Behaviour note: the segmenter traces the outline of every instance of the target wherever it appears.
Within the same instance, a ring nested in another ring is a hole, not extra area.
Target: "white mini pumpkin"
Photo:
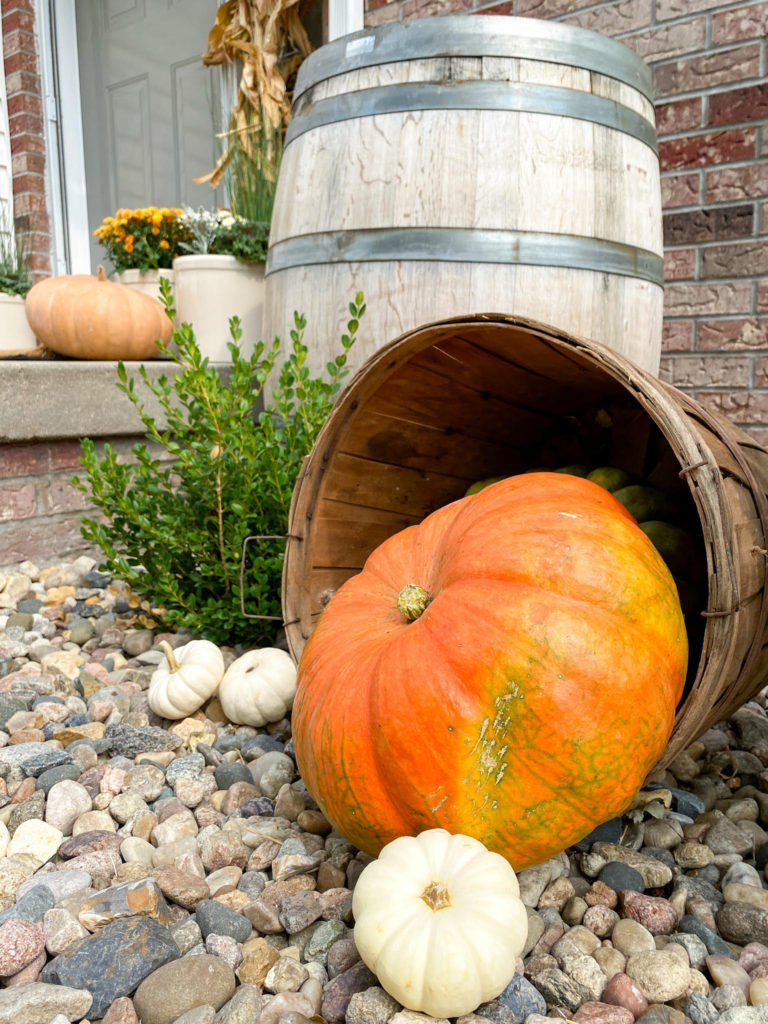
[[[167,719],[182,719],[198,710],[215,692],[224,674],[224,657],[216,645],[207,640],[194,640],[174,650],[163,640],[158,646],[164,651],[164,657],[151,677],[148,695],[149,708],[156,714]]]
[[[224,713],[231,722],[257,727],[281,720],[291,708],[296,692],[297,671],[292,659],[285,651],[275,648],[262,648],[247,652],[231,664],[224,675],[219,688],[219,700]]]
[[[385,846],[377,859],[363,869],[353,893],[354,941],[363,961],[377,976],[382,987],[406,1008],[440,1017],[457,1017],[500,995],[515,973],[515,959],[522,952],[528,935],[528,915],[519,895],[519,886],[514,870],[502,856],[490,851],[476,839],[434,828],[414,837],[399,837]]]

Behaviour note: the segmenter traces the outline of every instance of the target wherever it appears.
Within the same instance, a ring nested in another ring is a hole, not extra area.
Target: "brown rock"
[[[78,916],[80,923],[91,931],[95,930],[115,920],[140,916],[154,918],[164,925],[169,923],[167,906],[160,889],[154,879],[144,878],[137,881],[126,882],[110,886],[82,903]]]
[[[251,923],[256,930],[263,934],[277,934],[283,931],[283,927],[276,907],[261,900],[257,900],[242,909],[242,913]]]
[[[233,971],[221,958],[207,954],[203,954],[192,957],[182,958],[168,963],[154,971],[141,982],[133,998],[135,1010],[142,1024],[170,1024],[183,1014],[198,1006],[209,1005],[217,1010],[234,995],[236,985]]]
[[[109,831],[95,830],[81,833],[65,840],[59,848],[58,853],[66,860],[96,851],[105,850],[114,854],[119,864],[120,858],[120,847],[125,837]]]
[[[320,866],[317,877],[317,887],[318,891],[323,892],[332,889],[343,887],[346,880],[346,872],[335,866],[329,861],[325,861]]]
[[[243,946],[244,959],[237,969],[236,974],[241,983],[255,986],[261,988],[270,969],[279,957],[279,952],[263,938],[247,941]]]
[[[594,1002],[590,1001],[583,1004],[577,1009],[572,1018],[578,1024],[634,1024],[635,1018],[629,1010],[621,1006],[607,1004],[603,1002]]]
[[[111,1003],[104,1015],[101,1024],[138,1024],[138,1018],[132,1001],[129,997],[125,996],[116,999]]]
[[[64,747],[80,739],[98,739],[103,738],[105,731],[105,726],[103,722],[95,722],[95,721],[76,726],[65,727],[54,731],[53,738],[62,743]]]
[[[239,781],[230,786],[222,803],[221,812],[225,815],[231,814],[242,806],[249,800],[260,796],[260,790],[253,784],[243,781]]]
[[[617,905],[618,897],[616,891],[611,888],[602,881],[596,880],[583,897],[589,907],[601,905],[613,908]]]
[[[173,902],[192,912],[200,900],[210,898],[210,892],[205,880],[196,875],[180,870],[173,866],[163,866],[155,869],[153,873],[154,878],[163,894]]]

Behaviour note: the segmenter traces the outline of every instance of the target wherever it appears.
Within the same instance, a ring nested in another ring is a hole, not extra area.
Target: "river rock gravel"
[[[288,718],[260,730],[228,723],[215,699],[181,722],[162,721],[149,711],[146,691],[164,639],[176,647],[193,637],[162,632],[148,603],[99,571],[89,557],[41,570],[29,561],[0,574],[0,1024],[310,1024],[424,1024],[435,1019],[404,1008],[383,990],[354,947],[351,891],[369,858],[333,831],[296,773]],[[768,689],[698,739],[665,770],[653,773],[625,815],[604,823],[570,849],[518,875],[529,918],[528,941],[505,992],[450,1024],[539,1024],[551,1018],[594,1024],[768,1024]],[[239,652],[224,648],[227,664]]]

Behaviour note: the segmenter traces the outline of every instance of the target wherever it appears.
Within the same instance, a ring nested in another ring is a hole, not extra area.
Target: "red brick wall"
[[[49,558],[78,553],[87,547],[80,534],[79,515],[86,505],[84,496],[69,484],[70,477],[83,468],[77,463],[81,452],[79,441],[62,440],[0,446],[0,565],[6,566],[29,559],[43,564]]]
[[[51,272],[51,247],[50,226],[45,190],[45,152],[42,92],[39,73],[33,0],[0,0],[0,14],[2,18],[2,41],[6,82],[12,162],[12,188],[17,231],[24,237],[33,278],[48,276]]]
[[[469,0],[366,0],[366,25],[459,12],[515,15],[555,20],[583,27],[621,40],[654,68],[665,227],[666,272],[663,377],[751,432],[763,443],[768,445],[768,280],[768,148],[768,82],[765,77],[768,0],[749,3],[726,3],[713,0],[504,0],[498,3]]]

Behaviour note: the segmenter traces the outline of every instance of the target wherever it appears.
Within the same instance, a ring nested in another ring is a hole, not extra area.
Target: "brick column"
[[[35,281],[51,274],[51,235],[45,188],[45,146],[42,93],[35,33],[34,0],[0,0],[0,12],[2,16],[2,41],[6,81],[12,163],[12,184],[16,230],[24,238],[32,277]]]

